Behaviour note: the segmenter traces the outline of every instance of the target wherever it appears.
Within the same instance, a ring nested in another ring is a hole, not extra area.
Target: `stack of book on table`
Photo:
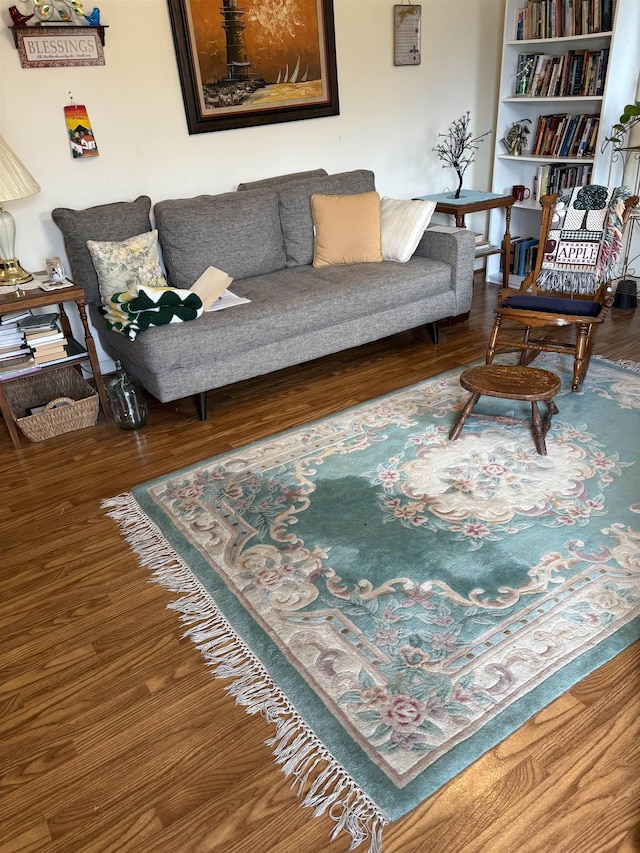
[[[483,234],[479,232],[475,232],[475,248],[476,254],[482,254],[492,248],[493,248],[491,243],[489,239],[485,238]]]
[[[27,311],[14,311],[3,315],[0,319],[0,378],[7,379],[36,369],[35,361],[25,342],[25,336],[19,326],[20,321],[32,315]]]
[[[31,315],[18,323],[19,327],[23,333],[26,344],[32,352],[35,364],[40,366],[54,363],[68,358],[67,346],[68,340],[58,326],[59,314],[55,312],[45,314]]]

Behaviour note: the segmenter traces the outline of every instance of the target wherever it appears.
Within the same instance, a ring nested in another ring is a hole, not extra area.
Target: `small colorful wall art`
[[[100,156],[85,106],[73,104],[64,108],[65,117],[72,155],[74,159],[83,159]]]

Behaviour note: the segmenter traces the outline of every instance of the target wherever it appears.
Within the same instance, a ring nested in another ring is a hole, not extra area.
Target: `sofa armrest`
[[[461,314],[469,311],[471,303],[475,255],[475,239],[473,231],[461,228],[446,230],[427,229],[424,233],[414,254],[421,257],[431,258],[449,264],[452,270],[451,288],[456,293],[456,314]]]

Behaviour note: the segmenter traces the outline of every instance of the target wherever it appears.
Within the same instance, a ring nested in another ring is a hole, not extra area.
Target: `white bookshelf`
[[[539,166],[545,164],[592,164],[591,183],[607,184],[610,170],[611,146],[602,151],[605,138],[610,134],[612,125],[617,122],[624,106],[635,99],[640,65],[640,0],[617,0],[614,4],[614,18],[611,32],[569,36],[560,38],[516,39],[517,10],[527,5],[526,0],[505,0],[504,36],[495,140],[492,191],[501,194],[510,193],[513,185],[522,184],[529,188],[531,196],[527,201],[514,203],[510,229],[512,237],[538,237],[540,225],[540,206],[533,197],[534,181]],[[537,53],[555,56],[565,55],[571,50],[600,50],[609,47],[609,56],[603,94],[599,96],[540,97],[515,95],[518,55],[522,53]],[[599,114],[600,120],[594,155],[590,157],[548,157],[531,155],[532,143],[539,116],[552,113],[583,114]],[[531,120],[529,142],[523,154],[516,156],[508,154],[501,140],[514,122],[525,118]],[[490,215],[489,238],[492,243],[499,242],[504,229],[504,210],[493,210]],[[488,257],[486,272],[487,282],[502,283],[502,277],[499,271],[499,257]],[[512,276],[511,283],[517,283],[519,278]]]

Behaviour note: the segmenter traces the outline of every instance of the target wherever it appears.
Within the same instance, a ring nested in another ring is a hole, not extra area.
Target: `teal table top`
[[[463,189],[459,198],[455,198],[452,193],[448,192],[421,196],[416,197],[417,199],[434,201],[437,203],[445,203],[453,205],[460,205],[485,201],[503,198],[509,194],[503,194],[487,192],[468,190]]]

